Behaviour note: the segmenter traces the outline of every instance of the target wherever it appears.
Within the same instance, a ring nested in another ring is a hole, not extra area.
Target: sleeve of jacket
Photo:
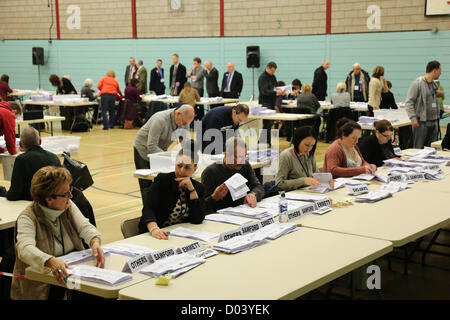
[[[205,190],[204,186],[200,183],[193,182],[193,184],[197,193],[199,199],[189,200],[189,219],[190,223],[195,224],[199,224],[203,222],[206,212],[206,205],[204,197],[205,191]],[[186,195],[189,196],[189,194]]]
[[[254,171],[249,163],[245,164],[248,168],[249,173],[248,180],[247,184],[251,192],[255,193],[257,200],[259,201],[263,198],[264,194],[264,188],[258,180]]]
[[[25,194],[25,190],[23,181],[25,181],[25,169],[24,164],[21,157],[17,157],[14,163],[11,180],[11,184],[6,196],[7,200],[11,201],[24,200],[23,195]]]
[[[289,191],[301,188],[301,187],[305,186],[304,177],[296,179],[288,179],[289,173],[292,168],[292,164],[288,157],[281,155],[279,158],[279,169],[276,175],[276,185],[279,190],[285,191]]]
[[[414,81],[411,85],[408,91],[407,96],[405,103],[407,113],[409,118],[410,118],[411,122],[416,122],[418,121],[418,117],[416,113],[415,106],[419,95],[419,91],[418,88],[419,84],[418,81]]]
[[[144,205],[142,211],[141,223],[145,226],[150,222],[157,222],[157,213],[158,215],[157,209],[159,206],[160,201],[164,201],[164,196],[160,193],[164,193],[163,184],[159,175],[155,179],[149,188],[147,201]]]
[[[364,138],[358,143],[358,147],[364,159],[370,163],[374,163],[378,166],[377,162],[374,156],[374,151],[379,148],[373,144],[372,136],[369,136]]]
[[[316,69],[314,73],[314,76],[312,88],[312,93],[316,94],[318,92],[320,85],[320,84],[322,81],[322,72],[321,74],[320,69]]]
[[[220,90],[221,95],[223,95],[223,93],[226,87],[226,73],[224,73],[223,76],[222,80],[222,84]]]
[[[160,139],[162,129],[165,125],[163,121],[155,121],[150,125],[149,132],[147,141],[147,145],[149,153],[154,153],[161,152],[165,151],[159,147],[159,137]]]
[[[349,73],[346,79],[345,84],[346,82],[347,91],[350,95],[353,89],[352,87],[351,89],[351,73]]]
[[[215,190],[220,184],[218,184],[212,171],[210,168],[207,168],[202,172],[201,177],[201,181],[204,188],[204,196],[206,207],[207,213],[211,213],[216,212],[219,207],[217,202],[211,197]]]
[[[243,84],[243,78],[241,73],[237,73],[238,77],[237,78],[238,82],[237,83],[237,91],[239,94],[239,96],[242,92]]]
[[[15,155],[17,152],[16,144],[15,129],[15,118],[13,114],[11,113],[12,114],[8,115],[8,120],[3,122],[3,129],[4,137],[6,142],[6,146],[8,151],[11,155]]]

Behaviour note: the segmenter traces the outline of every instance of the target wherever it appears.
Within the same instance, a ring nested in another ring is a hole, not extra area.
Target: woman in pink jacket
[[[362,132],[361,126],[354,121],[347,118],[342,118],[337,123],[337,134],[338,138],[332,143],[326,152],[323,168],[323,171],[332,173],[333,178],[348,177],[358,176],[356,175],[374,173],[376,170],[376,166],[365,161],[357,145],[357,144]]]

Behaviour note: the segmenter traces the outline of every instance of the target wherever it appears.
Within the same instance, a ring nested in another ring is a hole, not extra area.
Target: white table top
[[[290,121],[294,121],[308,119],[313,118],[314,115],[310,114],[305,114],[285,113],[275,113],[277,114],[269,115],[250,115],[248,116],[248,120],[273,120]]]
[[[220,253],[219,255],[207,259],[205,263],[172,280],[168,286],[157,286],[152,279],[124,289],[119,292],[119,299],[162,300],[179,300],[183,299],[202,300],[257,300],[294,299],[392,251],[392,244],[384,241],[306,228],[300,230],[287,235],[258,247],[232,255]]]
[[[43,119],[24,120],[18,120],[16,121],[16,125],[29,124],[35,123],[52,122],[62,121],[65,120],[65,117],[61,116],[51,116],[45,115]]]
[[[142,97],[142,101],[148,103],[152,101],[158,101],[163,102],[169,104],[177,103],[179,102],[179,98],[177,97],[162,99],[152,97],[147,95],[143,99]],[[234,103],[239,102],[239,99],[224,98],[223,100],[217,101],[206,101],[208,102],[197,101],[197,105],[210,105],[221,104]]]
[[[91,106],[97,104],[93,102],[89,102],[69,103],[57,103],[53,101],[23,101],[22,105],[34,105],[53,106],[72,107],[76,107]]]
[[[5,197],[0,197],[0,230],[8,229],[14,227],[17,219],[19,215],[26,207],[32,203],[31,201],[19,200],[21,201],[8,201]]]

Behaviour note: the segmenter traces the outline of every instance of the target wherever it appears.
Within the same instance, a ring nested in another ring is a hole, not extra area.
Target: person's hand
[[[367,174],[371,174],[372,173],[372,169],[370,165],[365,165],[367,166],[364,166],[365,172],[363,173]]]
[[[380,80],[385,80],[385,77],[384,76],[380,76]]]
[[[278,95],[285,95],[284,91],[282,90],[277,90],[276,93]]]
[[[218,186],[215,190],[211,196],[212,199],[216,201],[219,201],[223,199],[227,194],[229,190],[225,184],[221,184],[223,185]]]
[[[440,90],[436,90],[436,94],[438,97],[442,97],[443,96],[443,92]]]
[[[191,76],[192,72],[193,69],[192,68],[189,72],[188,70],[187,76]]]
[[[305,179],[304,177],[304,181],[306,185],[311,186],[319,186],[320,184],[319,180],[315,178],[306,177]]]
[[[370,164],[371,170],[372,172],[370,173],[375,173],[377,170],[377,166],[373,164]]]
[[[419,123],[416,121],[414,122],[411,123],[411,124],[413,128],[418,128],[419,127]]]
[[[168,233],[165,231],[156,227],[158,228],[153,229],[151,233],[151,236],[158,239],[168,240]]]
[[[190,77],[195,81],[197,80],[197,77],[195,76]]]
[[[92,253],[96,259],[97,262],[95,267],[104,268],[105,262],[105,258],[104,253],[100,245],[100,240],[97,238],[95,238],[91,240],[91,246]]]
[[[175,181],[179,183],[178,184],[179,188],[183,188],[188,190],[190,191],[194,189],[191,179],[188,177],[182,177],[178,178],[175,178]]]
[[[69,268],[69,265],[63,261],[58,259],[54,257],[52,257],[45,262],[45,266],[50,268],[53,275],[57,281],[59,283],[64,286],[65,286],[66,284],[67,283],[63,280],[69,276],[66,269]]]
[[[333,178],[329,183],[330,187],[333,189],[334,189],[335,181]]]
[[[243,202],[253,208],[256,207],[257,203],[257,199],[255,194],[253,193],[248,193],[245,198]]]

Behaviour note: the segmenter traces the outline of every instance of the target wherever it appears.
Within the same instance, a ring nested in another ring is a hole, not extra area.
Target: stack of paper
[[[354,109],[355,108],[366,108],[367,110],[368,106],[368,103],[364,102],[350,102],[350,108]]]
[[[361,174],[357,176],[355,176],[351,179],[359,180],[362,180],[369,181],[375,178],[376,177],[372,174]]]
[[[290,193],[286,193],[286,199],[290,200],[294,200],[301,203],[299,203],[302,207],[305,205],[309,202],[309,203],[313,202],[315,209],[317,214],[317,210],[322,209],[326,207],[331,207],[331,199],[325,196],[317,196],[306,194],[293,193],[289,192]],[[288,207],[290,211],[292,209]]]
[[[436,149],[431,147],[423,147],[425,148],[417,152],[412,152],[406,153],[407,156],[414,157],[425,157],[427,156],[436,154]]]
[[[218,102],[223,100],[223,98],[221,97],[201,97],[200,100],[200,102]]]
[[[250,249],[258,246],[263,244],[267,242],[267,240],[264,240],[264,237],[261,238],[261,234],[255,232],[247,234],[241,236],[237,236],[225,241],[220,242],[211,247],[216,250],[228,253],[236,253]]]
[[[288,95],[292,92],[292,85],[286,85],[288,86],[283,86],[275,87],[274,90],[275,91],[279,90],[284,91],[285,94]]]
[[[245,197],[250,190],[246,184],[248,180],[238,173],[237,173],[224,182],[224,183],[228,188],[233,201],[235,201],[241,198]]]
[[[390,182],[386,185],[383,185],[380,189],[380,190],[389,192],[389,193],[393,194],[407,189],[407,183],[401,182]]]
[[[428,163],[433,164],[443,164],[447,161],[443,159],[430,158],[426,157],[414,157],[409,159],[410,162]]]
[[[365,184],[370,184],[370,182],[361,181],[344,178],[338,178],[336,179],[335,180],[335,188],[336,190],[336,185],[340,186],[338,187],[343,187],[347,185],[347,186]]]
[[[263,149],[253,150],[249,150],[247,151],[248,159],[249,161],[254,162],[265,162],[278,158],[280,154],[280,150],[270,149],[267,148]]]
[[[137,169],[139,170],[135,170],[134,173],[135,175],[148,176],[158,173],[154,170],[150,169]]]
[[[381,190],[376,190],[363,195],[358,196],[353,199],[357,202],[364,202],[373,203],[384,199],[392,196],[392,195],[389,191]]]
[[[86,249],[88,250],[76,251],[72,252],[63,256],[58,257],[58,259],[63,261],[70,265],[76,264],[92,260],[96,259],[95,258],[93,254],[91,249]],[[111,253],[106,249],[108,248],[102,248],[105,256],[109,255]]]
[[[282,223],[276,222],[274,223],[269,225],[255,232],[258,232],[265,236],[265,240],[266,239],[274,240],[284,235],[298,230],[299,229],[296,224],[288,223]]]
[[[276,114],[276,111],[262,106],[263,105],[251,105],[253,106],[249,106],[251,115],[265,115]]]
[[[444,179],[444,177],[443,173],[439,170],[433,170],[425,169],[424,171],[423,169],[424,176],[425,174],[425,179],[430,180],[440,180]]]
[[[126,273],[94,267],[92,266],[80,265],[66,270],[70,277],[71,278],[81,280],[90,281],[111,286],[115,286],[133,279],[132,275]]]
[[[269,215],[273,217],[278,216],[279,212],[279,197],[272,197],[261,200],[259,203],[258,201],[257,207],[259,208],[266,209]],[[300,201],[291,200],[287,199],[287,206],[288,210],[290,210],[302,207],[302,206],[310,204],[310,202]]]
[[[218,210],[217,212],[220,213],[233,215],[251,218],[257,219],[261,219],[268,216],[269,214],[268,210],[264,208],[257,207],[253,208],[245,204],[237,207],[230,207]]]
[[[121,255],[133,258],[142,255],[148,255],[156,250],[144,246],[134,245],[135,244],[121,243],[112,243],[107,245],[106,245],[102,248],[113,254]]]
[[[175,236],[182,237],[208,242],[214,241],[218,239],[219,238],[219,234],[209,232],[205,231],[197,231],[182,227],[178,227],[178,228],[172,230],[170,233],[171,236]]]
[[[244,225],[244,224],[252,222],[252,220],[235,216],[231,216],[222,214],[209,214],[205,216],[205,220],[214,221],[224,223],[239,225]]]
[[[190,270],[205,262],[206,260],[202,258],[189,254],[177,254],[157,261],[154,263],[140,270],[141,273],[154,277],[158,277],[165,274],[170,273],[174,279],[181,274]]]
[[[362,126],[372,126],[375,121],[378,121],[383,120],[375,117],[361,116],[359,119],[358,124],[360,124]]]
[[[313,173],[313,178],[315,178],[320,182],[320,186],[312,186],[307,189],[307,191],[317,193],[324,193],[334,190],[332,189],[330,183],[332,179],[332,177],[331,173]]]

